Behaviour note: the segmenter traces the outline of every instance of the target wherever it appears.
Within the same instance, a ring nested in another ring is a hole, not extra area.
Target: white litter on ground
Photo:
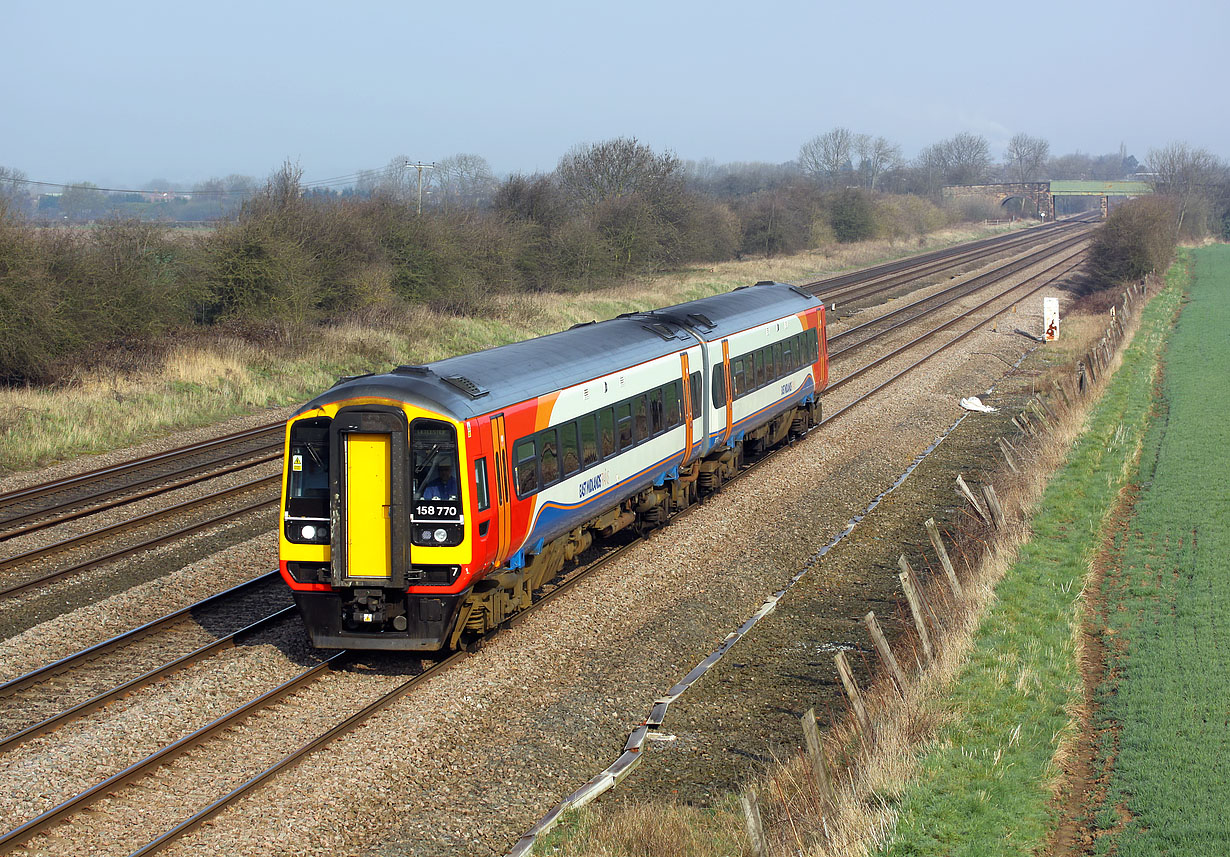
[[[959,404],[964,410],[973,411],[988,413],[997,412],[997,408],[983,404],[979,397],[974,396],[961,399]]]

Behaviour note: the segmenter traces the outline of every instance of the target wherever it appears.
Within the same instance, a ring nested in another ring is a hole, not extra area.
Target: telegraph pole
[[[434,169],[434,162],[429,164],[420,162],[416,163],[411,163],[407,162],[404,166],[416,168],[418,175],[418,191],[417,214],[421,216],[422,206],[422,193],[423,169]]]

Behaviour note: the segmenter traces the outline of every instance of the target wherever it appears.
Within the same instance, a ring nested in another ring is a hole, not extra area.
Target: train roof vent
[[[791,285],[790,289],[795,292],[806,298],[814,300],[818,298],[815,293],[809,292],[796,285]]]
[[[597,320],[590,320],[592,321],[582,322],[573,325],[568,329],[573,330],[584,327],[591,326],[597,324]]]
[[[442,379],[453,386],[460,390],[470,398],[475,399],[480,398],[489,394],[489,390],[481,387],[470,379],[464,376],[458,375],[446,376]]]
[[[716,326],[710,318],[702,313],[688,313],[686,317],[689,322],[694,326],[703,327],[706,331],[711,330]]]
[[[774,285],[777,283],[772,280],[768,280],[764,281],[759,281],[755,284],[756,286],[769,285]]]
[[[657,335],[667,342],[676,339],[676,331],[667,324],[660,322],[650,321],[641,325],[644,329]]]
[[[398,365],[393,370],[394,374],[418,376],[428,376],[434,374],[430,368],[426,366],[412,365]]]

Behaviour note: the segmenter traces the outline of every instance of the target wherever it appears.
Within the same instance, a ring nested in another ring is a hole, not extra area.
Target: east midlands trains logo
[[[603,472],[581,482],[579,486],[579,498],[584,499],[600,490],[609,483],[609,473]]]

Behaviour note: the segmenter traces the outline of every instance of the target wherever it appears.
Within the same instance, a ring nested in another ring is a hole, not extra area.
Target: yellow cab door
[[[345,506],[348,513],[345,556],[347,577],[387,579],[392,577],[391,462],[391,435],[383,433],[347,433],[342,436],[345,447]]]

